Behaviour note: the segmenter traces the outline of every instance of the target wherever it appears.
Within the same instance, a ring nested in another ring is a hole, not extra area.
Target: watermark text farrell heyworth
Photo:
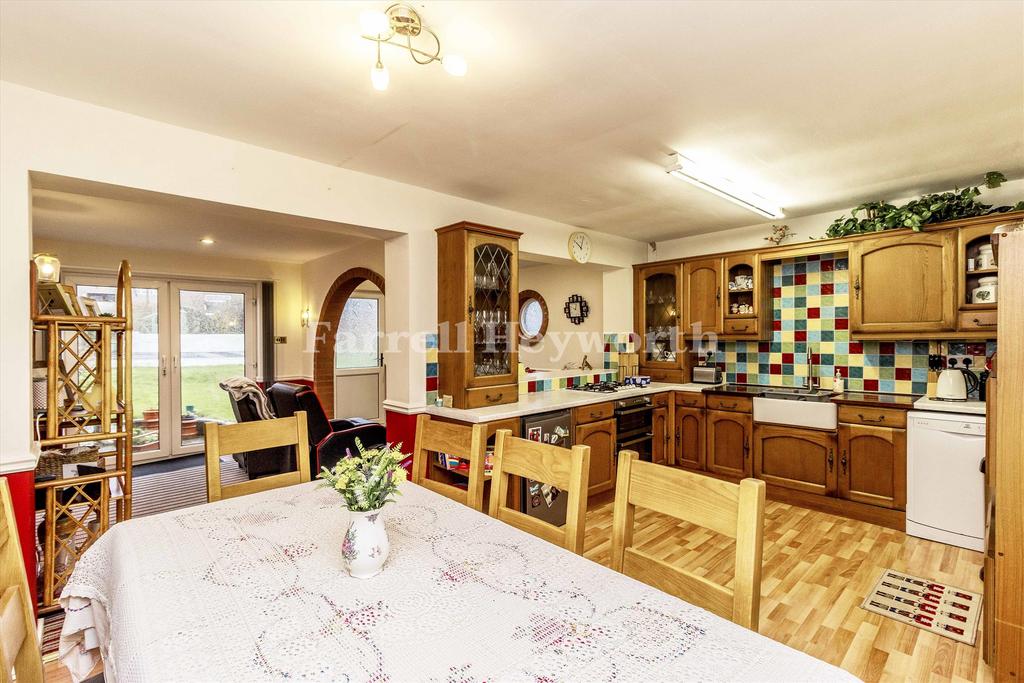
[[[430,346],[429,341],[436,337],[436,347],[440,353],[477,353],[495,354],[512,351],[518,338],[509,335],[509,329],[519,329],[516,324],[485,323],[472,326],[464,320],[454,324],[442,323],[435,329],[414,332],[404,331],[358,333],[352,330],[344,329],[332,332],[333,325],[326,321],[321,321],[310,327],[305,339],[304,352],[313,353],[318,345],[328,342],[333,335],[335,351],[339,353],[398,353],[409,351],[424,353]],[[674,329],[663,329],[651,331],[644,335],[629,333],[628,340],[636,352],[648,354],[651,360],[673,361],[677,354],[692,351],[700,352],[717,349],[717,335],[713,332],[704,332],[699,322],[691,327],[691,334],[684,336]],[[600,332],[574,331],[549,331],[538,344],[530,346],[535,351],[543,351],[550,357],[564,358],[568,348],[587,354],[601,354],[605,348],[605,335]],[[618,341],[625,341],[627,335],[619,334]]]

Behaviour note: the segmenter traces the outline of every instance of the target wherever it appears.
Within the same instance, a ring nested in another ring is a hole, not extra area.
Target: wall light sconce
[[[309,328],[311,321],[311,310],[307,307],[302,311],[301,316],[301,326],[304,328]]]
[[[36,267],[36,282],[56,283],[60,281],[60,271],[61,265],[59,260],[55,255],[40,253],[33,256],[33,261]]]
[[[455,54],[441,55],[441,43],[436,33],[424,25],[418,12],[409,5],[397,3],[389,6],[384,12],[374,11],[366,11],[359,17],[363,38],[375,42],[377,49],[377,60],[371,71],[371,81],[374,88],[380,91],[386,90],[389,84],[389,73],[381,58],[381,45],[385,43],[408,51],[414,62],[424,65],[439,61],[449,74],[461,77],[467,73],[467,63],[463,57]],[[425,35],[429,36],[425,44],[421,41],[420,46],[413,46],[413,39]]]

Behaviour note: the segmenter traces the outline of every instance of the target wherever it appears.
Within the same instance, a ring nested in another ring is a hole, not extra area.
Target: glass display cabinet
[[[521,233],[494,227],[463,222],[438,229],[438,396],[452,396],[452,406],[459,408],[474,408],[515,402],[518,398],[518,241]]]
[[[635,327],[640,337],[637,349],[640,365],[647,369],[657,369],[676,370],[682,367],[683,353],[680,347],[679,326],[680,279],[678,264],[656,264],[648,266],[639,266],[635,269],[634,296]]]

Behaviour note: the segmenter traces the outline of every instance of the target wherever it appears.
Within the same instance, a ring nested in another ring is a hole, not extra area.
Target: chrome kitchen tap
[[[809,391],[817,388],[820,383],[820,379],[814,376],[814,361],[813,363],[814,348],[812,342],[807,342],[805,354],[806,358],[807,374],[804,379],[804,389]]]

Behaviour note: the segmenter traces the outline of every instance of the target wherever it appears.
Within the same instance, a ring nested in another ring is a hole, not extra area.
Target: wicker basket
[[[46,450],[41,453],[36,469],[37,475],[51,475],[61,478],[63,471],[63,465],[97,461],[99,457],[99,448],[95,446],[84,446],[75,448]]]

